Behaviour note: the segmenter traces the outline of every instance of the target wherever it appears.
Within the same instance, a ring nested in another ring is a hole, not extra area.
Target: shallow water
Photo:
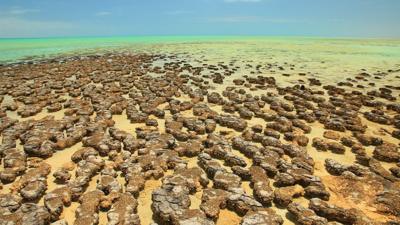
[[[383,40],[377,39],[338,39],[291,37],[249,37],[243,36],[239,37],[231,36],[169,36],[161,37],[120,37],[98,38],[57,38],[35,39],[0,39],[0,62],[12,62],[66,54],[100,53],[114,50],[125,51],[178,54],[177,53],[188,55],[197,59],[205,57],[209,61],[220,62],[226,60],[236,60],[260,62],[296,63],[296,67],[306,72],[310,68],[320,69],[326,72],[336,70],[331,66],[338,66],[342,71],[351,70],[357,63],[357,66],[363,65],[372,68],[378,68],[383,65],[388,66],[399,63],[400,55],[400,39]],[[319,71],[312,71],[317,77],[325,74],[318,74]],[[338,75],[333,73],[332,76]]]

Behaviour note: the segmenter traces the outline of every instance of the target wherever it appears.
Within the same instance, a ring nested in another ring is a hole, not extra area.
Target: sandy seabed
[[[400,95],[400,68],[363,69],[332,77],[315,76],[316,72],[292,63],[261,63],[250,60],[217,62],[204,59],[186,60],[183,56],[156,54],[107,54],[42,61],[38,63],[0,66],[0,98],[1,166],[0,223],[39,224],[243,224],[400,224]]]

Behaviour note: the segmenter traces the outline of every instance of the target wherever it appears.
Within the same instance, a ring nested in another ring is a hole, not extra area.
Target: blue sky
[[[0,37],[47,37],[70,36],[114,36],[137,35],[263,35],[286,36],[316,36],[339,37],[400,37],[400,0],[0,0]]]

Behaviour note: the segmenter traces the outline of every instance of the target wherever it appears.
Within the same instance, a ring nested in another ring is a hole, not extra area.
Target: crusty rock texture
[[[202,225],[225,224],[234,225],[289,224],[312,225],[345,224],[400,224],[400,139],[399,68],[381,68],[377,71],[360,68],[355,75],[347,71],[340,82],[329,81],[323,76],[305,64],[272,60],[272,55],[263,56],[264,62],[242,59],[240,54],[224,62],[222,57],[217,61],[191,55],[182,47],[182,54],[146,53],[108,53],[93,55],[67,57],[0,65],[0,224],[109,225],[169,225]]]

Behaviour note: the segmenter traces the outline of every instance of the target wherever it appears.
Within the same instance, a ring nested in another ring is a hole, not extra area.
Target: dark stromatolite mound
[[[255,151],[256,153],[253,158],[253,164],[262,167],[266,172],[269,177],[271,177],[275,176],[278,171],[278,162],[280,158],[280,154],[283,154],[283,150],[279,148],[269,147],[263,149],[251,147],[252,148],[247,148],[252,150],[250,151]]]
[[[209,217],[213,219],[217,219],[219,215],[220,209],[226,207],[227,192],[221,189],[206,188],[203,192],[201,205],[200,203],[200,209],[205,213],[207,217]]]
[[[71,175],[67,169],[65,168],[60,168],[56,170],[53,174],[53,176],[56,180],[56,182],[61,183],[65,183],[70,180],[71,176]]]
[[[101,132],[99,132],[87,137],[83,138],[82,142],[84,147],[92,147],[96,149],[99,153],[101,155],[107,155],[110,151],[114,150],[119,151],[121,148],[121,143],[117,140],[112,139],[109,135]]]
[[[400,148],[394,144],[390,143],[385,143],[376,147],[375,148],[373,154],[374,158],[375,158],[382,161],[389,162],[399,162],[400,160]]]
[[[392,167],[389,169],[390,171],[395,177],[400,178],[400,167]]]
[[[400,139],[400,130],[395,130],[392,132],[392,136],[397,139]]]
[[[118,193],[122,191],[122,186],[114,176],[106,175],[101,175],[99,179],[96,188],[102,191],[106,194],[108,194],[112,192]]]
[[[250,142],[249,142],[245,140],[241,137],[234,137],[232,140],[232,146],[233,148],[238,150],[242,153],[248,157],[253,158],[256,153],[261,152],[261,149]]]
[[[237,188],[240,186],[241,182],[241,181],[240,177],[234,174],[225,172],[217,171],[213,179],[213,184],[214,188],[222,189],[224,190],[228,190],[232,188]]]
[[[383,142],[382,138],[368,135],[357,133],[354,134],[354,135],[358,140],[359,142],[365,146],[371,146],[369,145],[378,146],[380,145],[384,143]]]
[[[223,100],[223,99],[218,93],[214,92],[211,93],[207,95],[207,99],[209,103],[220,104],[218,105],[222,104]]]
[[[216,117],[216,122],[220,125],[226,127],[231,128],[238,131],[243,131],[247,126],[247,122],[244,120],[235,116],[226,114],[221,115]]]
[[[176,186],[168,184],[169,185],[164,185],[160,188],[153,191],[152,196],[152,209],[155,215],[162,221],[166,223],[171,222],[171,217],[178,211],[182,211],[188,209],[190,205],[189,190],[186,186]]]
[[[278,118],[272,122],[271,123],[267,123],[267,128],[269,128],[277,131],[281,133],[289,132],[293,131],[293,125],[291,121],[285,117],[280,117]]]
[[[58,220],[50,224],[53,225],[68,225],[67,221],[63,219],[59,220]]]
[[[245,193],[243,189],[239,188],[231,188],[231,189],[228,194],[227,201],[227,208],[231,210],[236,212],[238,214],[243,216],[244,215],[249,211],[251,210],[255,211],[263,207],[262,204],[250,196],[249,196]]]
[[[295,184],[300,184],[306,186],[313,182],[317,178],[312,175],[313,171],[314,162],[307,154],[302,156],[296,157],[292,160],[293,163],[286,162],[281,160],[279,163],[280,170],[274,178],[276,182],[275,184],[280,187],[285,186],[292,186]]]
[[[45,206],[48,210],[51,215],[51,217],[53,221],[58,219],[61,214],[63,210],[64,206],[68,207],[71,203],[71,190],[67,187],[61,187],[52,191],[44,196],[44,204]]]
[[[18,113],[22,118],[33,116],[37,114],[42,111],[43,107],[44,106],[38,105],[27,105],[19,109],[18,108]]]
[[[20,207],[22,203],[22,199],[19,195],[13,194],[0,194],[0,210],[2,213],[3,214],[11,213],[15,211]]]
[[[383,111],[373,110],[370,112],[366,112],[364,113],[364,117],[370,121],[380,124],[384,124],[388,125],[392,123],[392,121],[390,117],[386,115],[385,115]]]
[[[81,148],[74,152],[72,156],[71,155],[71,160],[76,163],[77,163],[82,160],[83,160],[92,155],[93,156],[98,156],[99,154],[94,148],[90,147],[85,147],[87,148]]]
[[[47,186],[46,182],[44,178],[38,178],[38,179],[25,184],[21,190],[20,188],[20,193],[21,195],[25,200],[32,201],[40,199],[44,194],[47,188]]]
[[[86,177],[90,178],[94,176],[104,165],[104,160],[97,156],[89,155],[85,160],[81,160],[77,165],[76,173],[76,177]]]
[[[209,108],[206,104],[200,103],[193,105],[193,115],[197,116],[201,118],[215,118],[218,114],[218,113]]]
[[[348,168],[345,166],[332,159],[326,159],[325,162],[325,167],[328,172],[334,175],[340,175],[344,172],[347,171]]]
[[[199,190],[203,187],[206,187],[209,182],[209,181],[205,173],[199,168],[183,168],[181,169],[177,169],[174,173],[173,175],[163,178],[163,184],[168,184],[173,185],[184,186],[188,188],[191,193],[193,193]]]
[[[327,218],[328,220],[332,220],[340,222],[346,224],[354,224],[357,220],[357,215],[354,211],[335,206],[316,198],[312,198],[310,202],[309,208],[315,211],[319,216]]]
[[[330,120],[328,121],[324,124],[326,129],[342,132],[344,132],[346,129],[343,123],[344,122],[342,122],[338,120]]]
[[[6,116],[4,117],[0,117],[0,131],[2,132],[6,129],[12,126],[18,122],[18,120],[10,118]]]
[[[271,209],[263,209],[261,210],[253,211],[249,211],[243,218],[240,224],[243,225],[254,225],[263,224],[280,225],[284,222],[282,218],[278,215]]]
[[[198,140],[188,140],[187,142],[179,144],[179,146],[174,150],[178,151],[179,155],[190,157],[192,157],[196,156],[202,152],[203,151],[203,147],[201,142]]]
[[[198,157],[200,167],[205,171],[210,178],[213,178],[217,172],[226,172],[226,169],[222,167],[220,163],[216,160],[212,159],[212,157],[208,154],[204,153],[200,153]]]
[[[255,198],[261,203],[265,205],[269,205],[272,201],[274,196],[272,188],[270,186],[269,180],[265,172],[262,167],[256,166],[251,166],[249,170],[250,177],[252,186],[253,186],[253,193]]]
[[[137,205],[138,205],[137,201],[131,194],[127,193],[123,193],[118,196],[118,198],[111,208],[108,212],[107,215],[108,220],[108,224],[113,224],[115,225],[120,224],[124,224],[139,225],[140,223],[139,216],[136,214],[137,210]]]
[[[328,138],[326,139],[339,140],[340,138],[340,134],[337,132],[330,130],[328,130],[323,133],[323,137]]]
[[[0,172],[0,180],[5,183],[9,183],[14,181],[18,175],[22,174],[26,169],[26,155],[24,151],[16,149],[17,148],[12,148],[4,150],[2,154],[5,155],[4,160],[4,170]]]
[[[368,165],[371,171],[380,176],[392,182],[398,181],[399,180],[395,177],[387,170],[382,166],[380,162],[372,158],[368,160]]]
[[[64,123],[60,121],[54,120],[54,117],[48,116],[38,121],[35,121],[30,129],[19,137],[24,147],[24,151],[31,156],[45,157],[49,157],[53,154],[57,147],[56,144],[51,140],[59,140],[63,139],[63,135],[62,131],[65,127]]]
[[[323,200],[328,201],[330,197],[330,194],[325,185],[323,184],[321,180],[316,179],[315,181],[310,183],[305,189],[304,187],[304,196],[308,198],[319,198]]]
[[[74,223],[74,224],[78,225],[91,224],[97,224],[99,221],[99,216],[98,214],[100,202],[104,194],[103,192],[98,190],[94,190],[87,193],[83,194],[79,200],[81,204],[80,205],[77,209],[75,213],[75,217],[76,219]]]
[[[67,186],[71,188],[72,195],[72,199],[76,200],[83,194],[91,179],[97,172],[101,170],[101,169],[104,165],[104,160],[99,157],[96,155],[92,155],[91,156],[90,149],[86,149],[82,151],[78,149],[78,153],[82,152],[84,153],[80,156],[86,157],[78,163],[75,175],[76,175],[76,177],[68,182]],[[90,150],[86,152],[85,151],[85,150]],[[90,154],[84,154],[88,153]]]
[[[39,206],[33,203],[24,203],[26,204],[22,204],[20,208],[16,211],[11,214],[7,215],[0,215],[0,223],[7,224],[32,224],[45,225],[50,223],[51,219],[50,213],[47,210],[44,206]]]
[[[397,190],[391,190],[387,191],[384,191],[378,194],[376,200],[378,204],[378,210],[382,212],[388,213],[396,216],[400,216],[400,192]]]
[[[326,218],[318,216],[313,210],[304,207],[297,203],[290,203],[288,206],[288,211],[295,216],[296,221],[300,224],[303,225],[324,225],[328,223],[328,221]]]
[[[212,225],[216,224],[211,220],[207,218],[203,211],[202,211],[198,209],[187,209],[182,212],[178,212],[173,216],[171,224],[176,225],[188,225],[192,224],[201,225]]]
[[[18,191],[25,200],[33,201],[38,200],[43,196],[47,188],[47,182],[46,178],[50,171],[50,165],[45,163],[41,163],[35,168],[28,170],[19,180],[14,183],[14,187],[16,191]]]
[[[296,186],[290,186],[278,188],[274,190],[274,202],[279,205],[282,206],[286,207],[291,203],[293,198],[302,196],[304,193],[304,192],[303,188],[299,185],[294,185]]]
[[[333,152],[334,153],[340,154],[344,154],[345,150],[346,150],[344,146],[338,142],[325,140],[325,139],[318,138],[314,138],[313,141],[313,147],[314,147],[318,150],[325,151],[329,150]]]

